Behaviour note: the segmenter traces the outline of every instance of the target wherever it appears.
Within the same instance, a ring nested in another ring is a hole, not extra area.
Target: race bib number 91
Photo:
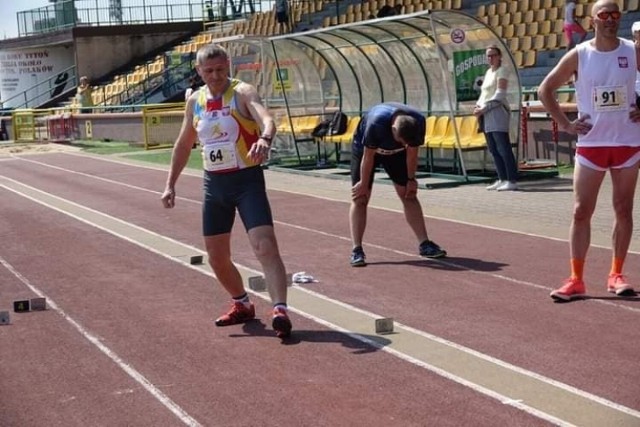
[[[236,158],[235,145],[230,142],[223,142],[225,143],[204,144],[203,151],[204,169],[208,171],[218,171],[237,168],[238,164]]]
[[[593,90],[593,103],[594,111],[600,112],[617,111],[624,111],[628,110],[626,86],[610,86],[608,87],[595,87]]]

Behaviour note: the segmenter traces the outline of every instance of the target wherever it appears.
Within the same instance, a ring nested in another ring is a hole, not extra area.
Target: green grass
[[[170,149],[144,151],[141,153],[128,154],[122,157],[130,159],[164,165],[169,165],[170,163],[172,153]],[[186,167],[193,169],[202,169],[202,159],[200,149],[193,149]]]
[[[128,142],[114,141],[107,142],[103,141],[85,140],[72,141],[70,145],[81,148],[84,151],[94,154],[102,154],[104,155],[143,151],[143,147],[138,145],[134,145]]]

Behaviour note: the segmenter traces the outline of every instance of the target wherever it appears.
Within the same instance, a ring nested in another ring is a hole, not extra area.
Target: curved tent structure
[[[338,109],[349,115],[359,115],[377,103],[393,101],[408,104],[429,115],[448,115],[452,117],[471,114],[479,93],[479,87],[487,67],[484,50],[491,45],[499,46],[503,53],[503,65],[509,72],[508,100],[512,110],[512,141],[518,141],[521,88],[516,65],[507,46],[486,24],[474,17],[456,10],[434,10],[412,14],[388,17],[263,39],[241,39],[236,42],[250,45],[253,52],[260,50],[260,61],[252,66],[242,63],[243,56],[233,55],[235,74],[243,69],[254,68],[256,81],[243,77],[258,86],[268,107],[278,114],[285,114],[289,120],[295,117],[328,114]]]

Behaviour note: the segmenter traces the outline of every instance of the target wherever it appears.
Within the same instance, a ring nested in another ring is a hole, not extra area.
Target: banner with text
[[[73,48],[59,46],[61,47],[45,47],[34,49],[10,50],[0,51],[0,97],[4,108],[10,108],[23,107],[26,103],[28,107],[34,107],[47,101],[73,86],[72,76],[67,70],[74,65]]]

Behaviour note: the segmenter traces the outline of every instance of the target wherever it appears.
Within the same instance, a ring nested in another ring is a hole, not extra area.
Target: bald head
[[[596,16],[599,11],[603,9],[610,11],[619,11],[619,7],[618,3],[614,0],[597,0],[593,5],[591,11],[591,16]]]

